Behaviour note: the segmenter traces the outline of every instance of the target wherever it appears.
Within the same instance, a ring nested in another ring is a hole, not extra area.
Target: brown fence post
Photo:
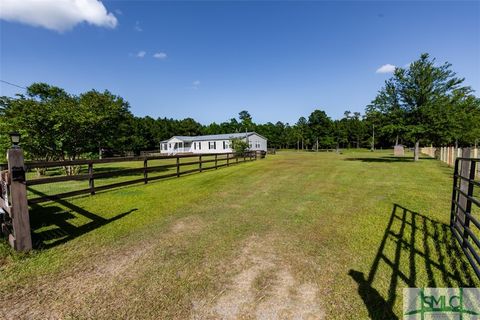
[[[202,172],[202,155],[199,155],[199,172]]]
[[[219,168],[218,167],[217,162],[218,164],[217,158],[217,154],[215,154],[215,169]]]
[[[94,181],[93,167],[93,163],[89,163],[88,166],[89,182],[90,194],[93,195],[95,194]]]
[[[229,166],[230,153],[227,153],[227,161],[226,165]]]
[[[176,176],[179,177],[180,177],[180,165],[179,165],[180,163],[178,155],[176,158]]]
[[[145,157],[144,162],[144,171],[143,169],[144,175],[144,183],[147,184],[148,182],[148,173],[147,169],[148,167],[147,160]]]
[[[28,251],[32,249],[31,234],[29,216],[29,211],[27,197],[25,175],[23,151],[19,148],[12,148],[7,151],[8,168],[11,179],[10,191],[11,195],[11,215],[13,230],[13,246],[15,250],[22,251]]]

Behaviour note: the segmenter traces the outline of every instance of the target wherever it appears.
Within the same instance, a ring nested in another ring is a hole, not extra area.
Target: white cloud
[[[118,15],[123,15],[123,12],[119,9],[115,9],[115,13]]]
[[[136,57],[141,58],[143,58],[146,54],[146,52],[144,51],[139,51],[136,55]]]
[[[396,66],[391,64],[385,64],[376,70],[376,73],[393,73],[395,70]]]
[[[159,59],[165,59],[167,58],[167,54],[164,52],[158,52],[154,54],[153,53],[153,57]]]
[[[140,25],[139,21],[136,21],[134,28],[135,31],[142,32],[143,30],[140,26]]]
[[[111,13],[109,13],[103,4],[97,0],[0,0],[0,18],[7,21],[18,22],[34,26],[42,27],[60,32],[66,31],[71,29],[78,24],[85,22],[89,24],[101,27],[115,28],[118,22],[116,17]]]

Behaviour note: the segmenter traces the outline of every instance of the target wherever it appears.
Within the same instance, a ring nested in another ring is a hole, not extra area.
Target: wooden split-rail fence
[[[97,192],[119,187],[162,179],[177,177],[188,174],[226,167],[244,162],[256,160],[265,156],[265,152],[252,151],[241,154],[233,153],[201,154],[180,154],[173,156],[149,156],[114,158],[91,160],[47,161],[38,161],[24,162],[22,150],[17,148],[8,150],[8,165],[4,165],[0,174],[0,219],[2,232],[9,239],[9,243],[18,251],[29,251],[32,247],[29,217],[29,206],[48,201],[53,201],[64,198],[87,194],[93,195]],[[111,168],[102,165],[112,163],[128,163],[126,168]],[[35,176],[35,172],[48,173],[48,170],[55,170],[55,176]],[[78,188],[78,181],[88,181],[88,187]],[[60,185],[60,188],[41,187],[45,185]],[[133,168],[127,167],[133,163],[141,163]],[[99,180],[107,184],[95,185]],[[124,179],[132,175],[133,179]]]

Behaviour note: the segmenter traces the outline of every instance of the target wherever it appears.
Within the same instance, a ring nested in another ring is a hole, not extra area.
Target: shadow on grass
[[[398,297],[397,292],[399,282],[402,282],[401,287],[475,287],[475,275],[470,265],[463,258],[463,253],[456,240],[451,234],[448,225],[431,219],[426,216],[403,207],[398,204],[394,204],[391,216],[374,260],[367,276],[362,272],[350,269],[349,274],[358,284],[358,293],[363,300],[371,319],[400,319],[394,312],[393,308]],[[373,285],[379,268],[386,269],[390,272],[388,292],[384,297]],[[417,273],[425,274],[428,278],[417,279]]]
[[[107,219],[77,206],[66,200],[59,199],[54,201],[62,206],[51,206],[45,207],[35,204],[31,205],[30,216],[30,221],[32,232],[32,240],[35,249],[47,249],[67,242],[86,233],[110,223],[124,217],[138,209],[135,208]],[[68,220],[76,217],[73,213],[79,214],[91,221],[79,226],[70,223]],[[35,193],[41,196],[46,195],[40,192],[32,190]],[[38,230],[43,228],[47,228],[44,230]]]
[[[347,158],[343,160],[347,161],[351,161],[372,162],[380,162],[380,163],[384,162],[388,163],[403,162],[414,162],[412,157],[399,157],[389,156],[386,156],[382,157],[363,157]],[[426,157],[421,157],[420,160],[435,160],[434,158]]]

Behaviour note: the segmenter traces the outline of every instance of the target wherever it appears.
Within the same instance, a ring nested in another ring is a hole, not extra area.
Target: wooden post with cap
[[[23,150],[17,147],[15,147],[8,150],[7,154],[8,166],[11,182],[10,186],[11,202],[11,215],[13,231],[13,237],[9,241],[16,251],[28,251],[32,249],[32,245],[29,215],[29,210],[27,198],[26,184],[24,163]]]

